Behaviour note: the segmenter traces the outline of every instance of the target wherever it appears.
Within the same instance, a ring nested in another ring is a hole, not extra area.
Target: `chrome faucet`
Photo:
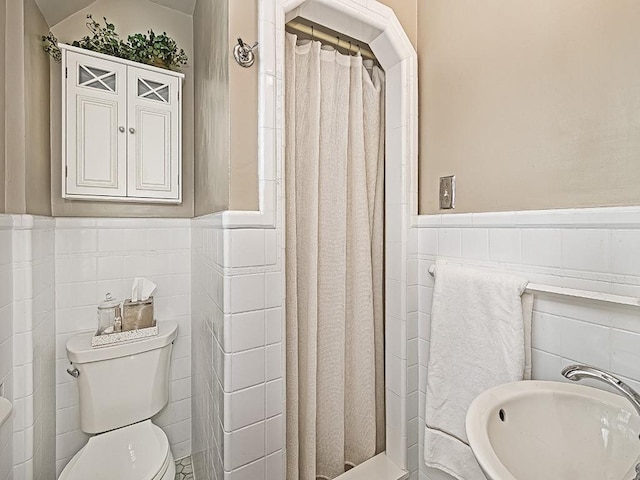
[[[613,387],[631,402],[640,417],[640,395],[628,385],[609,373],[605,371],[592,367],[584,365],[570,365],[562,370],[562,375],[568,379],[574,381],[578,381],[586,378],[601,381]],[[640,472],[637,473],[640,476]],[[640,480],[640,477],[636,478]]]

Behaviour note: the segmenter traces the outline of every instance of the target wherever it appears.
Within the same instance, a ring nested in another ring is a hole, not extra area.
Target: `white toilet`
[[[134,342],[105,347],[91,348],[91,333],[73,336],[67,343],[67,354],[74,367],[69,373],[77,377],[79,390],[80,424],[81,430],[89,434],[95,434],[88,442],[70,461],[60,475],[59,480],[173,480],[175,476],[175,465],[166,434],[149,419],[163,409],[168,402],[170,378],[170,361],[173,342],[176,338],[178,328],[175,322],[159,323],[159,335]]]

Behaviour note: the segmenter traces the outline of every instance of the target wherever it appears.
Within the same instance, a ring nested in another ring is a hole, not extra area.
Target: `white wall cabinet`
[[[181,94],[183,74],[132,62],[60,44],[63,54],[63,90],[62,94],[63,128],[63,197],[70,199],[175,203],[181,203],[181,175],[182,171],[181,148]]]

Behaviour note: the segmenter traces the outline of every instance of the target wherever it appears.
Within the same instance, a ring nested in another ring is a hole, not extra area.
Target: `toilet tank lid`
[[[69,339],[66,345],[67,355],[70,361],[77,364],[89,363],[138,354],[167,346],[177,338],[178,326],[175,321],[158,322],[159,335],[153,337],[149,337],[135,341],[101,347],[91,347],[92,332],[75,335]]]

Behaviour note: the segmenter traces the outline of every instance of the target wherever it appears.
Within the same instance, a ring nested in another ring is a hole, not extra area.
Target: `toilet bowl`
[[[88,442],[71,460],[60,475],[59,480],[173,480],[175,476],[175,465],[165,433],[158,427],[152,424],[150,419],[142,422],[92,437]]]
[[[175,465],[166,434],[149,420],[166,406],[169,398],[170,362],[173,343],[177,337],[177,324],[173,322],[164,322],[159,325],[159,335],[141,340],[97,348],[91,346],[91,333],[76,335],[67,342],[67,355],[73,366],[68,371],[78,381],[80,420],[80,427],[83,432],[93,435],[86,444],[70,461],[59,476],[59,480],[175,480]]]

